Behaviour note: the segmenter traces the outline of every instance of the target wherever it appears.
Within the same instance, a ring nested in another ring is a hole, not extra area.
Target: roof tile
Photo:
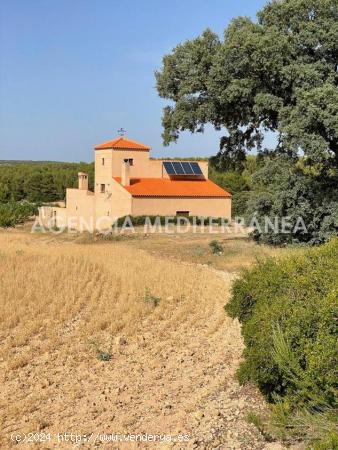
[[[199,180],[173,180],[161,178],[132,178],[130,186],[122,186],[134,197],[208,197],[231,198],[231,194],[221,188],[210,180],[209,179]],[[121,183],[121,178],[115,178],[115,180]]]
[[[143,150],[150,150],[150,147],[127,138],[121,136],[117,138],[116,139],[99,144],[95,146],[95,150],[108,149],[122,149]]]

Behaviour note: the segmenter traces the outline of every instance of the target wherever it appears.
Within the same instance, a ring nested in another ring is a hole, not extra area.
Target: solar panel
[[[173,162],[172,164],[177,175],[185,175],[185,172],[183,168],[181,163],[179,162]]]
[[[200,168],[199,164],[195,162],[191,162],[190,165],[193,171],[194,175],[203,175],[203,173]]]
[[[171,162],[163,162],[163,164],[167,173],[169,174],[167,175],[175,175],[176,173],[173,167]]]
[[[170,176],[177,175],[194,175],[196,176],[203,175],[203,173],[200,168],[199,164],[196,162],[177,162],[164,161],[163,165],[166,171]]]
[[[194,173],[191,167],[189,162],[182,162],[182,166],[185,172],[185,174],[190,175],[194,174]]]

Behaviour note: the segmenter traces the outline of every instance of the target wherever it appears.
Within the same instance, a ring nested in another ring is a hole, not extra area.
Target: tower
[[[110,187],[112,182],[113,170],[113,148],[106,148],[106,149],[95,150],[95,180],[94,189],[95,193],[105,193],[110,191]]]

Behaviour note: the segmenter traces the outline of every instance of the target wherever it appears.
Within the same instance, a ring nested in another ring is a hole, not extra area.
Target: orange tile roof
[[[115,139],[95,146],[95,150],[106,149],[122,149],[143,150],[150,150],[150,147],[145,145],[121,136]]]
[[[231,198],[231,194],[221,188],[210,180],[174,180],[159,178],[132,178],[130,186],[122,186],[134,197],[208,197]],[[115,180],[121,183],[121,178],[115,178]]]

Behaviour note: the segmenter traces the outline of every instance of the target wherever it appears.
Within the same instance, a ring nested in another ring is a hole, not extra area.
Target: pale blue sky
[[[89,161],[93,159],[93,145],[116,137],[116,131],[121,127],[126,128],[128,137],[152,146],[152,156],[207,156],[217,153],[220,133],[209,127],[204,135],[184,133],[177,143],[163,148],[161,137],[161,118],[164,101],[158,97],[155,87],[154,71],[160,67],[162,56],[182,41],[196,37],[207,27],[220,34],[232,18],[239,15],[255,17],[255,12],[265,4],[267,0],[166,0],[120,1],[106,0],[2,0],[0,4],[0,159],[31,159],[38,160]]]

